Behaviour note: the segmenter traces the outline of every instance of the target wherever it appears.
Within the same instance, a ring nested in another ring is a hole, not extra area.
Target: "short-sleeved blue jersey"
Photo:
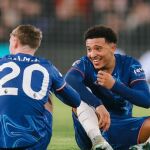
[[[35,144],[42,138],[47,136],[48,132],[46,129],[45,116],[44,118],[43,114],[45,110],[44,105],[47,102],[50,91],[57,92],[61,90],[66,84],[65,80],[64,80],[59,72],[54,66],[53,64],[45,59],[33,56],[26,54],[22,54],[20,53],[15,55],[8,55],[0,59],[0,148],[5,148],[22,147]]]
[[[132,115],[132,109],[133,105],[130,99],[132,99],[133,101],[140,101],[138,105],[150,105],[150,100],[146,102],[147,98],[144,104],[144,100],[141,99],[139,100],[137,99],[133,100],[134,98],[129,98],[129,97],[134,96],[134,92],[135,92],[135,96],[138,91],[134,91],[131,96],[128,93],[128,98],[126,98],[126,95],[127,91],[121,91],[124,92],[124,96],[123,96],[119,93],[122,89],[116,90],[117,85],[116,85],[110,90],[107,89],[97,84],[97,75],[98,71],[96,70],[91,62],[86,55],[80,59],[74,62],[72,68],[70,69],[66,75],[66,78],[68,81],[73,78],[70,76],[74,75],[79,76],[75,78],[81,81],[85,86],[90,88],[92,92],[105,106],[109,111],[111,115],[117,115],[115,114],[122,115]],[[129,56],[117,54],[115,54],[116,64],[114,69],[112,73],[112,75],[115,79],[116,80],[116,84],[121,84],[122,88],[124,84],[132,93],[130,89],[135,87],[133,86],[139,82],[142,82],[145,87],[142,88],[149,94],[145,79],[145,75],[140,63],[135,59]],[[81,86],[76,88],[76,90],[84,97],[80,96],[82,100],[90,98],[88,96],[81,94],[84,92],[78,90]],[[74,87],[75,82],[71,84]],[[138,86],[140,85],[136,85],[136,89]],[[95,98],[92,99],[88,101],[91,101]],[[147,96],[143,91],[145,95]],[[144,95],[143,98],[144,99]]]

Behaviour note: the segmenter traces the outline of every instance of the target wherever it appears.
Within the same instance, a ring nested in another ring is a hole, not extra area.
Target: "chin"
[[[95,69],[99,71],[100,70],[105,70],[107,69],[103,66],[94,66]]]
[[[100,70],[102,68],[98,66],[94,66],[94,67],[96,70]]]

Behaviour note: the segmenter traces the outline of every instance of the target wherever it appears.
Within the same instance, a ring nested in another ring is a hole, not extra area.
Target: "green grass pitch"
[[[48,146],[48,150],[79,150],[79,148],[77,146],[75,141],[74,136],[73,124],[71,116],[71,109],[70,107],[65,105],[54,97],[53,98],[54,105],[53,122],[53,134],[50,145]],[[134,107],[134,116],[139,116],[150,115],[150,109],[145,109],[137,107]]]

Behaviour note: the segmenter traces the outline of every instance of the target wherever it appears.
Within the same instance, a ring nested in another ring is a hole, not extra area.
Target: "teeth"
[[[93,60],[93,62],[98,62],[100,60]]]

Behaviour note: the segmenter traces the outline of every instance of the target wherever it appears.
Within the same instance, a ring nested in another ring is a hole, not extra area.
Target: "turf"
[[[76,144],[74,137],[74,133],[72,120],[71,115],[71,108],[65,105],[54,97],[53,100],[54,104],[53,125],[53,134],[50,145],[49,144],[48,150],[79,150],[79,149]],[[150,115],[150,109],[145,109],[137,107],[134,107],[134,116],[139,116]]]

